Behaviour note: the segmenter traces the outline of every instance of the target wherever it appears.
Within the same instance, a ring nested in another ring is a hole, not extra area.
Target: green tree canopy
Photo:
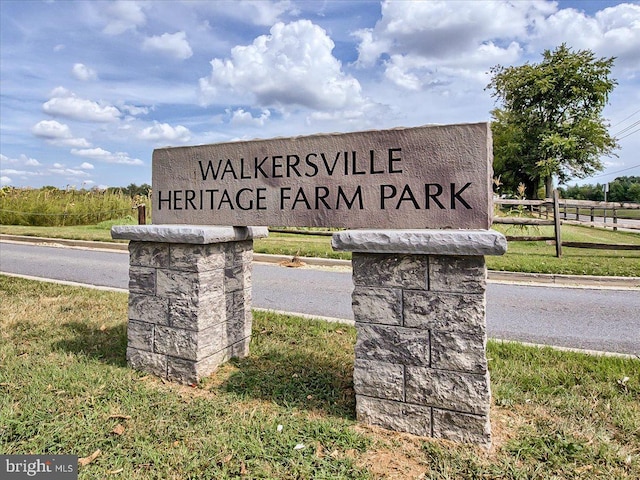
[[[492,111],[494,146],[494,172],[500,179],[505,189],[515,191],[519,183],[525,184],[528,198],[536,198],[541,182],[545,182],[547,196],[551,195],[552,178],[556,175],[562,184],[571,177],[584,178],[603,169],[601,156],[611,155],[618,146],[616,140],[609,135],[606,122],[600,114],[608,101],[609,95],[617,83],[610,75],[615,58],[595,58],[594,53],[588,50],[573,51],[563,43],[553,51],[546,50],[540,63],[512,67],[496,66],[491,69],[492,78],[487,88],[493,90],[492,95],[503,105]]]
[[[629,202],[640,203],[640,176],[624,176],[616,178],[609,183],[609,191],[607,200],[613,202]],[[588,184],[580,186],[576,185],[561,189],[562,197],[581,200],[604,201],[604,184],[598,184],[594,185]]]

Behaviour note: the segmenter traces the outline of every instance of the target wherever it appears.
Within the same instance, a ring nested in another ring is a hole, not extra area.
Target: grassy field
[[[555,246],[540,242],[509,242],[507,255],[499,257],[486,257],[488,268],[493,270],[555,274],[621,276],[640,277],[640,251],[602,250],[563,248],[563,256],[559,259],[555,257]],[[331,247],[331,237],[323,236],[271,233],[268,238],[256,240],[254,246],[255,252],[262,253],[328,258],[351,259],[350,252],[334,252]],[[103,222],[97,225],[65,227],[33,227],[6,225],[0,225],[0,233],[9,234],[88,240],[111,241],[110,229],[113,224],[131,224],[136,222],[129,217],[122,219]],[[562,229],[562,237],[564,241],[603,243],[616,243],[640,245],[640,233],[616,232],[602,229],[565,225]],[[507,235],[516,236],[553,236],[552,227],[525,227],[502,225],[494,225],[495,229]]]
[[[640,361],[633,359],[592,356],[490,341],[488,351],[493,397],[491,414],[494,444],[490,451],[365,427],[355,423],[352,381],[354,329],[346,326],[265,313],[255,313],[250,357],[230,362],[195,387],[179,386],[128,369],[125,362],[127,294],[77,288],[0,276],[0,451],[5,454],[45,453],[78,455],[88,463],[80,468],[79,479],[198,479],[202,478],[345,479],[395,478],[466,479],[640,479]]]
[[[131,215],[137,218],[137,212],[134,208],[139,204],[145,204],[150,213],[150,201],[147,197],[139,196],[132,198],[120,191],[116,192],[94,189],[82,189],[68,188],[63,190],[52,187],[47,187],[39,189],[7,187],[0,188],[0,224],[5,224],[29,226],[64,226],[93,224],[122,217],[126,215]]]

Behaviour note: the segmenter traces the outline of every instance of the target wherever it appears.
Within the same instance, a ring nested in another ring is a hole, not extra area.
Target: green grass
[[[494,446],[489,453],[471,446],[446,443],[362,426],[355,422],[352,383],[354,328],[268,313],[255,313],[251,356],[228,363],[196,387],[179,386],[130,370],[125,363],[127,295],[16,279],[0,275],[0,451],[5,454],[76,454],[83,458],[100,451],[92,462],[80,468],[79,479],[198,479],[202,478],[365,479],[373,478],[492,479],[528,478],[545,479],[636,479],[640,477],[640,361],[633,359],[598,357],[523,346],[512,343],[489,342],[488,352],[493,394],[492,419]]]
[[[520,242],[510,241],[508,245],[508,252],[503,256],[486,256],[487,267],[492,270],[534,273],[583,275],[626,276],[640,277],[640,250],[601,250],[563,247],[561,259],[555,256],[555,246],[542,242]],[[563,225],[561,231],[563,241],[595,243],[640,245],[640,234],[628,232],[616,232],[604,229],[567,225]],[[494,225],[493,228],[508,236],[554,236],[553,227],[548,226],[530,227],[499,225]]]
[[[26,236],[67,239],[92,241],[117,242],[120,240],[113,240],[111,236],[111,227],[115,225],[133,225],[138,223],[131,215],[117,219],[104,221],[97,224],[90,225],[70,226],[32,226],[10,225],[0,225],[0,234],[21,235]]]
[[[616,216],[620,219],[620,223],[624,223],[624,219],[640,219],[640,209],[616,209]],[[603,210],[605,209],[594,209],[593,213],[595,217],[602,217],[606,214],[608,221],[613,218],[613,210],[611,209]],[[576,208],[567,207],[567,220],[573,220],[576,216]],[[591,213],[587,207],[579,209],[581,216],[585,215],[589,216]],[[561,205],[560,210],[561,217],[564,218],[564,209]]]
[[[640,251],[580,249],[564,247],[562,259],[555,258],[555,246],[540,242],[509,242],[507,253],[503,256],[486,256],[488,269],[503,271],[554,274],[620,276],[640,277]],[[294,256],[351,259],[351,252],[336,252],[331,249],[331,237],[323,236],[271,233],[267,238],[254,241],[254,252]],[[121,219],[104,222],[97,225],[65,227],[31,227],[7,225],[0,225],[0,233],[21,235],[103,241],[111,241],[110,230],[112,225],[136,223],[132,216]],[[562,230],[563,241],[640,245],[640,234],[568,225],[563,225]],[[507,235],[518,236],[553,236],[553,227],[526,227],[502,225],[494,225],[495,229]]]

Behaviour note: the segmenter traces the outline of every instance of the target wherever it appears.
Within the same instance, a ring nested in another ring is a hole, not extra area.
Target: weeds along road
[[[510,285],[489,283],[487,293],[487,321],[489,337],[567,347],[640,355],[640,290],[606,290],[558,287]],[[350,272],[313,269],[293,269],[267,264],[255,263],[253,271],[253,307],[324,317],[352,319],[351,302],[352,281]],[[125,289],[128,287],[128,255],[126,251],[119,252],[0,242],[0,272]]]

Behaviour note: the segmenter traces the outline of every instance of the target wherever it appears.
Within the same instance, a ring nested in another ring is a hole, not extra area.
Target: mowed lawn
[[[230,362],[195,387],[176,385],[127,368],[125,359],[127,294],[30,281],[0,275],[0,451],[5,454],[76,454],[84,460],[79,472],[80,479],[213,479],[240,478],[315,479],[421,478],[446,479],[640,479],[640,359],[601,357],[490,341],[488,348],[493,398],[492,411],[493,447],[490,451],[358,425],[354,418],[355,402],[352,381],[354,329],[343,325],[260,312],[255,313],[250,357]]]

